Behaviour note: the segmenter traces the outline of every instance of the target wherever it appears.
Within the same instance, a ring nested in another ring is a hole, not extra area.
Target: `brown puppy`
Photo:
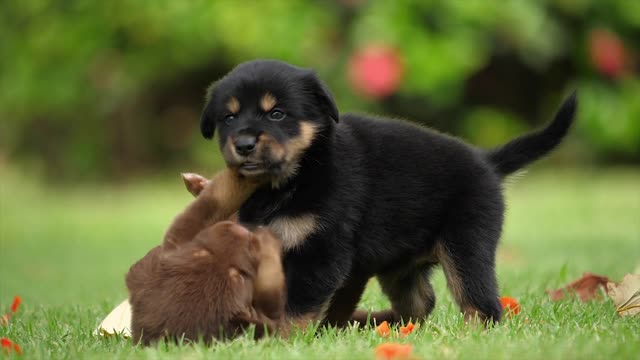
[[[280,243],[268,230],[260,228],[255,233],[229,220],[208,227],[197,234],[193,240],[172,250],[165,250],[160,246],[153,249],[142,259],[132,266],[126,278],[132,310],[132,333],[134,342],[141,342],[146,345],[163,338],[195,340],[201,338],[208,344],[213,338],[220,339],[232,337],[239,334],[251,324],[256,324],[255,335],[260,338],[266,330],[272,333],[279,329],[284,314],[285,288],[280,256]]]
[[[133,341],[147,344],[164,337],[176,339],[183,337],[190,340],[195,340],[201,337],[207,342],[214,338],[222,338],[235,335],[250,324],[256,324],[256,337],[262,336],[264,330],[275,331],[283,321],[285,294],[284,276],[282,271],[280,242],[267,230],[260,228],[253,232],[231,221],[217,222],[230,216],[257,186],[257,182],[250,183],[231,171],[225,170],[210,182],[199,176],[195,179],[186,174],[183,178],[189,190],[197,197],[183,212],[176,217],[167,231],[162,245],[153,249],[142,259],[132,266],[126,278],[132,310],[132,325]],[[197,191],[189,189],[191,183],[197,185]],[[225,188],[227,192],[220,192],[219,188]]]

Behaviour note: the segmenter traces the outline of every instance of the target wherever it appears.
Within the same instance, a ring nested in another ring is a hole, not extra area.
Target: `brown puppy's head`
[[[219,133],[219,144],[228,167],[237,168],[244,176],[261,176],[265,174],[272,178],[272,183],[277,183],[295,174],[303,155],[310,147],[316,138],[325,137],[330,133],[339,117],[338,111],[332,96],[326,86],[318,79],[313,71],[296,67],[285,63],[273,60],[256,60],[239,65],[223,78],[211,86],[207,94],[207,101],[201,119],[201,132],[205,138],[212,138],[216,129]]]
[[[258,327],[266,325],[272,329],[284,311],[284,278],[281,265],[279,244],[274,237],[252,232],[237,224],[225,221],[209,227],[202,231],[190,242],[174,250],[164,251],[159,247],[154,249],[141,260],[132,266],[126,278],[132,309],[132,331],[134,341],[148,344],[162,338],[197,340],[201,336],[205,341],[233,336],[250,324],[257,324],[257,333],[263,329]],[[262,275],[267,267],[271,273],[267,276]]]

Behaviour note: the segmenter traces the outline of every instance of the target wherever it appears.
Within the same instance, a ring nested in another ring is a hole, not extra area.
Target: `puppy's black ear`
[[[200,119],[200,129],[202,134],[204,138],[209,139],[213,138],[215,131],[215,120],[211,116],[211,111],[210,107],[214,93],[214,89],[216,84],[210,85],[208,89],[206,94],[205,103]]]
[[[200,129],[202,134],[204,138],[209,139],[213,138],[215,131],[215,123],[213,119],[211,119],[207,113],[207,109],[205,108],[202,113],[201,115],[200,122]]]
[[[333,97],[329,89],[317,76],[314,72],[309,72],[306,78],[307,85],[310,87],[317,99],[322,108],[322,111],[333,119],[337,123],[339,120],[339,112],[337,106]]]

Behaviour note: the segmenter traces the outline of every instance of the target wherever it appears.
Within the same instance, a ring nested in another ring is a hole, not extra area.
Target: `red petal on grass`
[[[503,310],[507,312],[507,316],[516,315],[520,313],[521,307],[520,305],[515,298],[507,296],[502,296],[500,300]]]
[[[574,281],[563,288],[561,288],[554,290],[547,290],[548,293],[553,301],[557,301],[563,299],[568,295],[573,296],[577,295],[580,300],[584,302],[590,300],[598,298],[600,294],[598,290],[601,288],[606,290],[606,285],[610,280],[605,276],[596,275],[589,272],[585,272],[582,277]]]
[[[22,351],[19,345],[15,343],[7,338],[1,338],[0,340],[1,346],[5,351],[8,355],[12,350],[15,351],[18,355],[22,355]]]
[[[13,348],[15,352],[19,355],[22,355],[22,351],[19,345],[15,343],[13,343]]]
[[[19,296],[15,296],[13,302],[11,306],[11,312],[14,313],[17,311],[21,303],[21,297]]]
[[[412,345],[408,344],[388,343],[384,343],[377,346],[374,350],[374,355],[377,360],[405,359],[410,359],[412,349]]]
[[[390,329],[389,325],[387,321],[383,321],[380,325],[377,326],[375,330],[378,335],[382,337],[387,337],[390,333]]]
[[[399,328],[400,332],[400,337],[405,337],[412,333],[414,331],[415,327],[415,325],[411,322],[409,322],[406,326],[402,327]]]

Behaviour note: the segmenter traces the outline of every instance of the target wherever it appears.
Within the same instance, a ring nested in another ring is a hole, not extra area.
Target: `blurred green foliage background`
[[[216,146],[199,137],[198,120],[206,86],[240,62],[255,58],[276,58],[317,70],[333,91],[341,110],[371,112],[411,119],[460,136],[480,146],[493,146],[548,120],[562,99],[574,88],[579,89],[580,113],[576,131],[553,161],[589,164],[640,163],[640,81],[638,73],[640,38],[640,2],[627,0],[463,1],[409,0],[382,1],[350,0],[318,1],[80,1],[21,0],[0,2],[0,163],[10,163],[58,180],[125,178],[144,173],[195,169],[210,169],[220,166]],[[382,48],[393,55],[403,77],[385,96],[362,96],[348,74],[358,55],[372,48]]]

